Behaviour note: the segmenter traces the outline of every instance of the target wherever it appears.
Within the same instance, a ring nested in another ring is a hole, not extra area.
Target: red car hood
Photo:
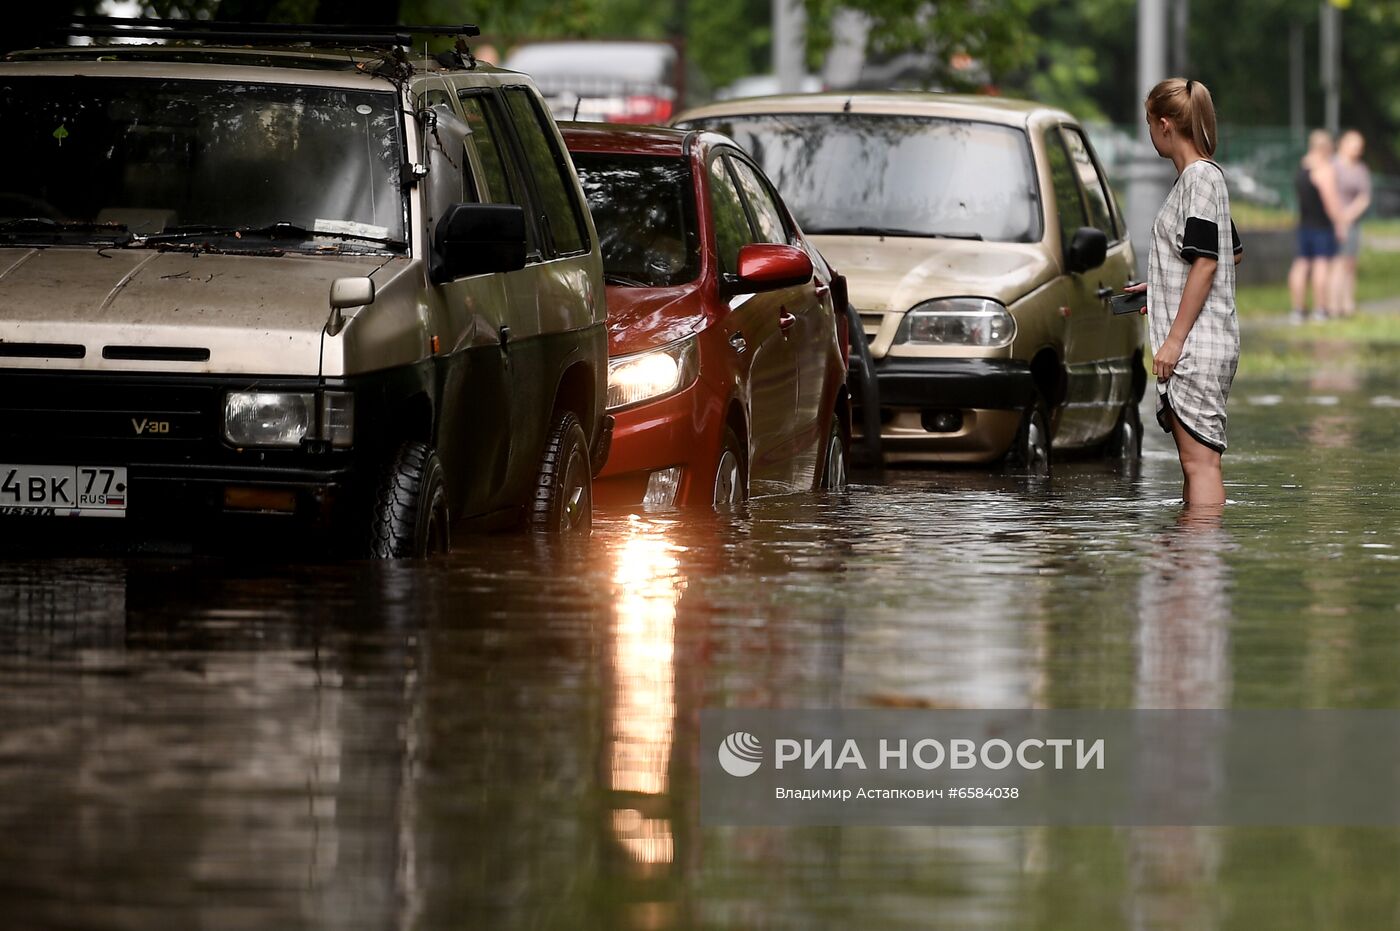
[[[607,286],[609,356],[616,356],[649,350],[675,341],[703,329],[706,321],[705,307],[700,284],[692,283],[675,287],[657,288],[643,288],[620,286]]]

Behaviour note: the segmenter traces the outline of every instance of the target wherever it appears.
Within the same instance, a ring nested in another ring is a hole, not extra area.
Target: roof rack
[[[302,43],[322,47],[384,48],[390,46],[411,46],[413,34],[468,37],[478,36],[481,30],[475,25],[289,24],[230,22],[203,20],[74,16],[58,32],[60,36],[71,37],[214,41],[242,44],[265,44]]]

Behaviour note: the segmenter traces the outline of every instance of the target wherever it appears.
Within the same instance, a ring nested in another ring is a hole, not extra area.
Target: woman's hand
[[[1130,285],[1126,285],[1123,289],[1124,293],[1145,293],[1149,287],[1145,281]]]
[[[1165,382],[1171,377],[1179,361],[1183,348],[1183,341],[1169,335],[1153,358],[1153,373],[1157,378],[1159,382]]]

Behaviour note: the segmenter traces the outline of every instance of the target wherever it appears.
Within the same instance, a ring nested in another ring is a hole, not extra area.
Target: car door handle
[[[742,331],[736,331],[729,336],[729,343],[734,350],[739,353],[743,353],[747,349],[747,344]]]
[[[1101,287],[1096,291],[1098,299],[1108,301],[1114,294],[1114,290],[1109,287]]]
[[[504,325],[499,328],[498,335],[499,344],[501,348],[505,348],[511,340],[511,330],[509,326],[504,326]]]
[[[788,311],[782,311],[779,316],[778,320],[780,329],[785,333],[797,322],[797,317]]]

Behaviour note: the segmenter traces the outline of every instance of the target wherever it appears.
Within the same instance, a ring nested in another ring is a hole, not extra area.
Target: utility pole
[[[802,79],[805,72],[805,30],[806,20],[803,0],[772,0],[773,69],[778,81],[779,93],[796,93],[802,91]]]
[[[1188,77],[1190,65],[1190,42],[1189,35],[1190,13],[1190,0],[1173,0],[1172,19],[1172,72],[1177,76]]]
[[[1170,163],[1158,158],[1152,144],[1142,105],[1155,84],[1168,76],[1168,0],[1138,0],[1137,44],[1138,56],[1137,86],[1139,103],[1134,112],[1141,143],[1123,174],[1127,221],[1131,238],[1138,246],[1137,252],[1139,267],[1136,272],[1139,276],[1146,275],[1145,259],[1150,238],[1152,221],[1172,185],[1175,174]]]
[[[1295,21],[1290,24],[1290,128],[1295,142],[1302,143],[1306,133],[1305,78],[1305,35],[1302,23]]]
[[[1324,120],[1327,131],[1335,138],[1340,130],[1340,92],[1341,4],[1333,0],[1324,0],[1320,12],[1319,36],[1320,54],[1320,79],[1324,94]]]
[[[1155,84],[1168,76],[1168,57],[1167,53],[1168,23],[1166,0],[1138,0],[1137,46],[1138,50],[1138,64],[1137,85],[1139,101],[1144,101]],[[1145,121],[1139,121],[1139,136],[1145,143],[1150,141]]]

